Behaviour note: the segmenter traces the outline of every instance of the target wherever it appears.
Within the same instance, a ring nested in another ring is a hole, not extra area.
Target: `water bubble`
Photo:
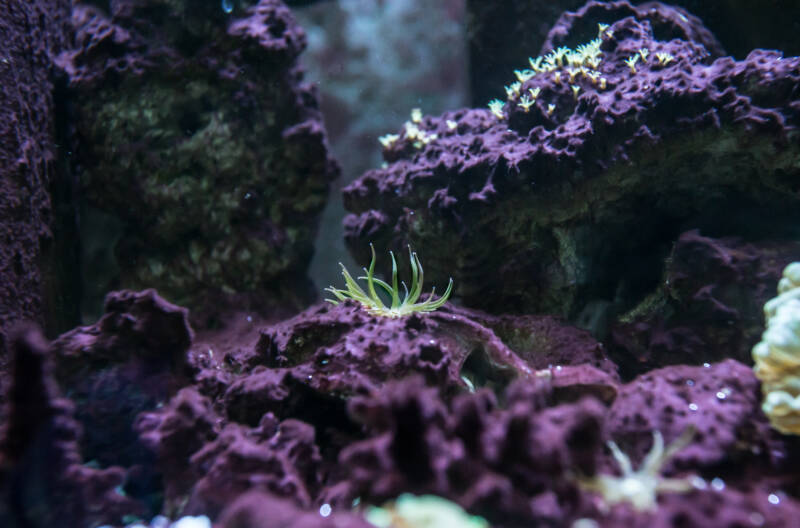
[[[717,477],[713,479],[712,478],[711,484],[712,488],[717,491],[723,491],[725,488],[725,484],[724,482],[721,478]]]
[[[698,405],[695,403],[690,403],[689,406],[688,406],[691,411],[697,411],[698,409]]]
[[[170,522],[168,518],[162,515],[158,515],[152,519],[150,524],[150,528],[169,528]]]
[[[186,516],[181,518],[174,523],[170,525],[173,528],[211,528],[211,522],[209,518],[203,515],[199,516]]]
[[[771,504],[776,505],[780,503],[780,497],[773,493],[768,495],[768,500]]]
[[[233,4],[233,0],[221,0],[221,7],[223,11],[227,14],[230,14],[233,10],[234,6]]]
[[[328,517],[331,513],[331,507],[329,504],[325,503],[319,509],[319,514],[323,517]]]
[[[689,478],[691,486],[696,489],[701,490],[705,490],[707,487],[707,483],[703,478],[696,475],[694,475]]]

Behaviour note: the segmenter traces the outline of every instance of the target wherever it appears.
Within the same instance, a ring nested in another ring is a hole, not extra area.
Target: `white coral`
[[[762,383],[764,398],[762,409],[775,429],[786,434],[800,434],[800,261],[787,266],[778,285],[778,297],[769,300],[764,306],[766,327],[761,340],[752,350],[756,375]]]
[[[601,474],[579,480],[580,485],[586,489],[601,494],[605,508],[625,501],[638,511],[650,511],[656,508],[658,495],[662,493],[680,493],[689,491],[703,480],[696,476],[687,478],[664,478],[660,474],[663,464],[676,453],[688,445],[694,434],[694,428],[688,428],[684,433],[665,448],[662,434],[657,431],[653,431],[653,444],[638,470],[634,470],[629,457],[623,453],[615,442],[609,440],[607,444],[619,466],[622,473],[621,476]]]

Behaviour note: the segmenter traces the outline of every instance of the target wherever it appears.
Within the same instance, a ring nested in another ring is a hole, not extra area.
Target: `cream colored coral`
[[[403,494],[393,502],[388,503],[381,507],[371,507],[367,509],[365,517],[370,524],[379,528],[489,528],[488,522],[481,517],[469,515],[458,505],[440,497],[431,495],[416,496],[409,494]]]
[[[590,478],[582,478],[577,481],[583,488],[600,494],[603,500],[601,504],[605,508],[621,503],[627,503],[637,511],[651,511],[657,508],[657,496],[662,493],[685,493],[704,483],[700,477],[674,478],[661,477],[660,471],[666,461],[689,444],[696,431],[691,426],[665,448],[662,434],[657,431],[653,431],[653,444],[638,470],[634,470],[629,457],[621,451],[615,442],[610,440],[607,444],[623,475],[598,474]]]
[[[800,434],[800,262],[794,262],[784,269],[783,276],[778,285],[778,297],[772,299],[764,305],[766,328],[761,341],[753,347],[752,355],[755,362],[754,368],[756,375],[762,383],[762,391],[764,398],[762,409],[775,429],[786,434]]]

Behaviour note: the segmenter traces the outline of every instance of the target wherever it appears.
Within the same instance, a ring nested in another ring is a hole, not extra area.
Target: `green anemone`
[[[453,281],[451,277],[447,289],[441,297],[435,300],[435,287],[425,301],[417,302],[422,292],[423,280],[423,268],[416,253],[409,248],[409,254],[412,276],[410,289],[401,281],[404,293],[401,301],[397,273],[397,265],[393,253],[389,251],[392,261],[392,285],[373,276],[376,258],[374,247],[370,244],[372,258],[368,269],[363,268],[366,275],[357,278],[366,281],[367,288],[366,292],[350,274],[344,265],[340,263],[346,287],[342,289],[331,286],[324,289],[336,298],[325,300],[335,305],[342,301],[349,299],[356,300],[372,314],[387,317],[396,318],[405,316],[415,312],[431,312],[442,306],[447,300],[452,291]],[[391,297],[391,303],[388,307],[379,297],[376,285]]]

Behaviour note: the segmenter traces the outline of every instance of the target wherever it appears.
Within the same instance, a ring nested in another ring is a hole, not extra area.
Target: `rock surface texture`
[[[89,198],[139,226],[118,242],[130,279],[165,288],[110,292],[98,322],[65,332],[48,343],[32,326],[14,332],[0,439],[0,525],[15,528],[168,526],[211,525],[217,528],[367,528],[377,505],[391,517],[404,493],[423,498],[418,504],[456,504],[495,528],[548,527],[592,528],[795,527],[800,516],[800,439],[771,427],[748,351],[763,329],[761,306],[772,294],[785,264],[798,258],[798,121],[800,117],[800,59],[758,49],[739,62],[725,55],[696,17],[660,4],[645,12],[620,1],[565,14],[547,36],[555,50],[521,65],[504,101],[434,117],[414,115],[396,137],[384,137],[386,167],[368,172],[346,189],[348,243],[363,263],[371,243],[403,252],[412,243],[433,285],[454,277],[454,295],[434,311],[384,317],[353,299],[317,303],[278,322],[257,311],[227,310],[224,326],[192,329],[190,311],[165,300],[185,287],[203,315],[214,289],[240,302],[278,279],[274,292],[294,284],[269,255],[296,264],[314,226],[297,231],[288,224],[314,215],[331,171],[310,91],[301,86],[294,60],[303,40],[285,7],[273,0],[232,3],[228,19],[209,4],[120,0],[107,11],[77,2],[78,47],[61,55],[79,102],[84,181]],[[253,193],[274,184],[253,209],[224,205],[248,174]],[[288,170],[283,188],[253,167]],[[788,342],[780,332],[769,342],[776,361]],[[271,106],[274,120],[254,122],[257,104]],[[210,240],[237,248],[213,253]],[[388,292],[400,289],[391,279],[376,284]],[[187,117],[180,130],[167,128],[176,116]],[[188,224],[201,226],[181,245]],[[186,211],[205,210],[199,225]],[[367,276],[392,277],[370,265]],[[140,251],[146,236],[153,252]]]
[[[520,63],[519,84],[508,86],[509,98],[495,109],[465,109],[425,118],[413,128],[406,127],[384,150],[386,167],[369,171],[345,189],[345,206],[352,212],[345,220],[348,243],[357,260],[365,261],[369,242],[397,249],[411,243],[435,283],[453,275],[463,304],[495,312],[552,313],[576,320],[626,313],[659,287],[665,260],[680,234],[693,227],[705,236],[739,235],[750,241],[786,240],[796,235],[797,213],[798,100],[800,59],[782,57],[779,52],[755,50],[742,62],[720,56],[703,44],[708,33],[695,18],[684,20],[664,6],[658,24],[632,15],[616,20],[603,17],[609,28],[598,33],[596,8],[582,10],[586,19],[567,17],[549,33],[552,44],[571,43],[575,49],[542,56],[534,70]]]
[[[4,3],[0,26],[0,123],[0,372],[5,371],[10,354],[7,350],[7,334],[16,323],[25,320],[34,320],[57,332],[75,325],[77,311],[74,302],[66,290],[61,290],[63,279],[57,270],[70,270],[69,260],[60,253],[62,245],[74,247],[73,241],[58,238],[69,234],[59,230],[57,206],[60,200],[53,195],[68,187],[60,160],[64,154],[57,147],[57,124],[53,59],[69,42],[69,0],[14,0]]]
[[[589,9],[610,14],[615,19],[633,15],[656,22],[665,15],[664,4],[648,0],[588,2],[584,5],[584,0],[558,0],[546,2],[517,2],[513,0],[490,2],[479,0],[467,0],[469,45],[471,62],[470,87],[476,104],[481,104],[500,93],[498,89],[510,69],[515,68],[529,56],[542,48],[551,27],[564,16]],[[688,20],[701,19],[712,35],[714,49],[726,50],[719,55],[729,55],[742,60],[755,48],[783,50],[786,55],[800,55],[800,44],[796,37],[799,29],[800,6],[792,0],[777,0],[765,3],[753,3],[746,0],[722,0],[715,2],[700,0],[675,0],[668,3],[672,15],[682,14]]]
[[[154,287],[174,301],[214,311],[227,301],[264,306],[283,301],[289,305],[307,300],[311,296],[305,272],[311,257],[313,241],[330,182],[339,171],[329,154],[314,87],[305,83],[296,59],[305,46],[305,34],[281,0],[262,0],[249,7],[235,1],[228,15],[217,1],[123,1],[111,3],[107,11],[85,1],[74,5],[72,20],[76,33],[75,47],[62,53],[58,61],[69,76],[75,108],[75,167],[87,199],[86,246],[86,274],[91,276],[89,301],[100,299],[111,286]]]

